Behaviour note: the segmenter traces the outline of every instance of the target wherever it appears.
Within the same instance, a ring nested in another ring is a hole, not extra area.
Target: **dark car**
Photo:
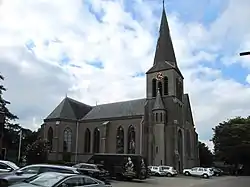
[[[109,184],[105,184],[104,182],[97,180],[99,179],[90,178],[92,177],[76,174],[70,174],[51,172],[47,172],[35,176],[25,180],[22,182],[11,185],[11,187],[35,187],[39,186],[46,187],[65,187],[82,186],[95,187],[99,187],[112,186]]]
[[[90,164],[84,163],[80,163],[73,166],[73,167],[77,168],[77,172],[78,171],[82,174],[90,176],[98,179],[104,181],[108,179],[110,175],[108,171],[104,169],[104,166],[100,164]]]
[[[214,175],[213,173],[214,176],[219,176],[223,175],[223,171],[221,169],[217,168],[212,168],[213,170]]]
[[[133,179],[138,179],[143,180],[149,177],[148,174],[147,166],[147,162],[145,158],[143,156],[135,154],[112,154],[100,153],[98,154],[94,154],[88,161],[88,163],[93,164],[101,164],[103,165],[105,170],[109,171],[111,177],[115,178],[119,180],[128,179],[128,180]]]
[[[9,185],[18,182],[23,181],[28,178],[32,177],[38,174],[48,172],[55,172],[64,173],[79,174],[79,173],[76,168],[64,166],[52,165],[40,164],[37,164],[33,165],[29,165],[19,169],[12,172],[6,173],[0,173],[0,185],[1,187],[4,185]]]

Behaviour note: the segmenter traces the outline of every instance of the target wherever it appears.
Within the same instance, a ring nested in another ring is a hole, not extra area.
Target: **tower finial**
[[[165,7],[165,0],[163,0],[163,10]]]
[[[67,91],[65,94],[65,98],[67,98]]]

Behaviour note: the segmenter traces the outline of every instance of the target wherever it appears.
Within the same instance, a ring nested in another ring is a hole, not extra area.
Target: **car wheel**
[[[158,173],[154,174],[158,177],[160,177],[160,174]]]
[[[172,177],[172,174],[171,173],[167,173],[167,177]]]
[[[203,174],[203,178],[208,178],[209,176],[207,174]]]
[[[219,174],[219,173],[217,173],[216,175],[218,178]]]
[[[188,172],[183,173],[187,176],[189,176],[191,174]]]

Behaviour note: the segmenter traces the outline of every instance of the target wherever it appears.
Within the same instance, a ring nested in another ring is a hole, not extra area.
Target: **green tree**
[[[28,165],[29,164],[46,163],[48,160],[49,145],[48,141],[43,140],[39,139],[38,139],[31,145],[27,147],[26,157]]]
[[[211,167],[211,166],[213,163],[213,155],[211,151],[209,149],[207,145],[201,142],[199,142],[199,151],[200,165],[203,167]]]
[[[215,155],[217,160],[223,161],[229,164],[237,165],[240,164],[250,165],[249,156],[250,158],[250,116],[246,118],[238,117],[236,117],[227,121],[225,121],[216,126],[213,130],[214,132],[212,141],[213,140],[215,151]]]
[[[6,126],[11,126],[13,121],[14,120],[18,119],[18,117],[12,113],[11,114],[10,110],[6,107],[11,103],[3,98],[3,94],[6,90],[2,83],[4,79],[4,77],[0,74],[0,106],[0,112],[3,112],[4,114],[5,119],[3,124],[0,124],[0,136],[1,140],[5,143],[6,141],[6,137],[7,137],[11,138],[8,135],[6,136],[3,135],[8,131],[6,128]],[[0,152],[0,158],[4,156],[2,155],[1,154],[2,144],[1,143]],[[11,141],[12,143],[12,140]]]
[[[10,121],[17,119],[18,119],[18,117],[12,113],[11,113],[7,107],[8,103],[9,104],[11,103],[3,98],[3,94],[6,90],[6,88],[2,85],[4,84],[0,84],[0,107],[1,111],[5,113],[5,121],[6,119],[5,123],[7,124],[11,122]],[[4,78],[1,74],[0,76],[0,81],[3,81],[4,79]]]

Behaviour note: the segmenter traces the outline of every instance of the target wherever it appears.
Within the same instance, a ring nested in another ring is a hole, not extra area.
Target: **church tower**
[[[183,77],[181,72],[179,69],[175,55],[165,10],[164,3],[163,8],[159,32],[159,35],[156,48],[153,65],[146,73],[146,92],[147,104],[145,108],[145,111],[148,128],[148,145],[147,150],[149,163],[158,165],[163,164],[173,165],[173,163],[182,165],[183,155],[179,155],[184,151],[178,151],[178,145],[177,141],[178,135],[178,127],[183,126],[183,112],[182,108],[183,104]],[[176,153],[181,157],[180,161],[176,161]]]

